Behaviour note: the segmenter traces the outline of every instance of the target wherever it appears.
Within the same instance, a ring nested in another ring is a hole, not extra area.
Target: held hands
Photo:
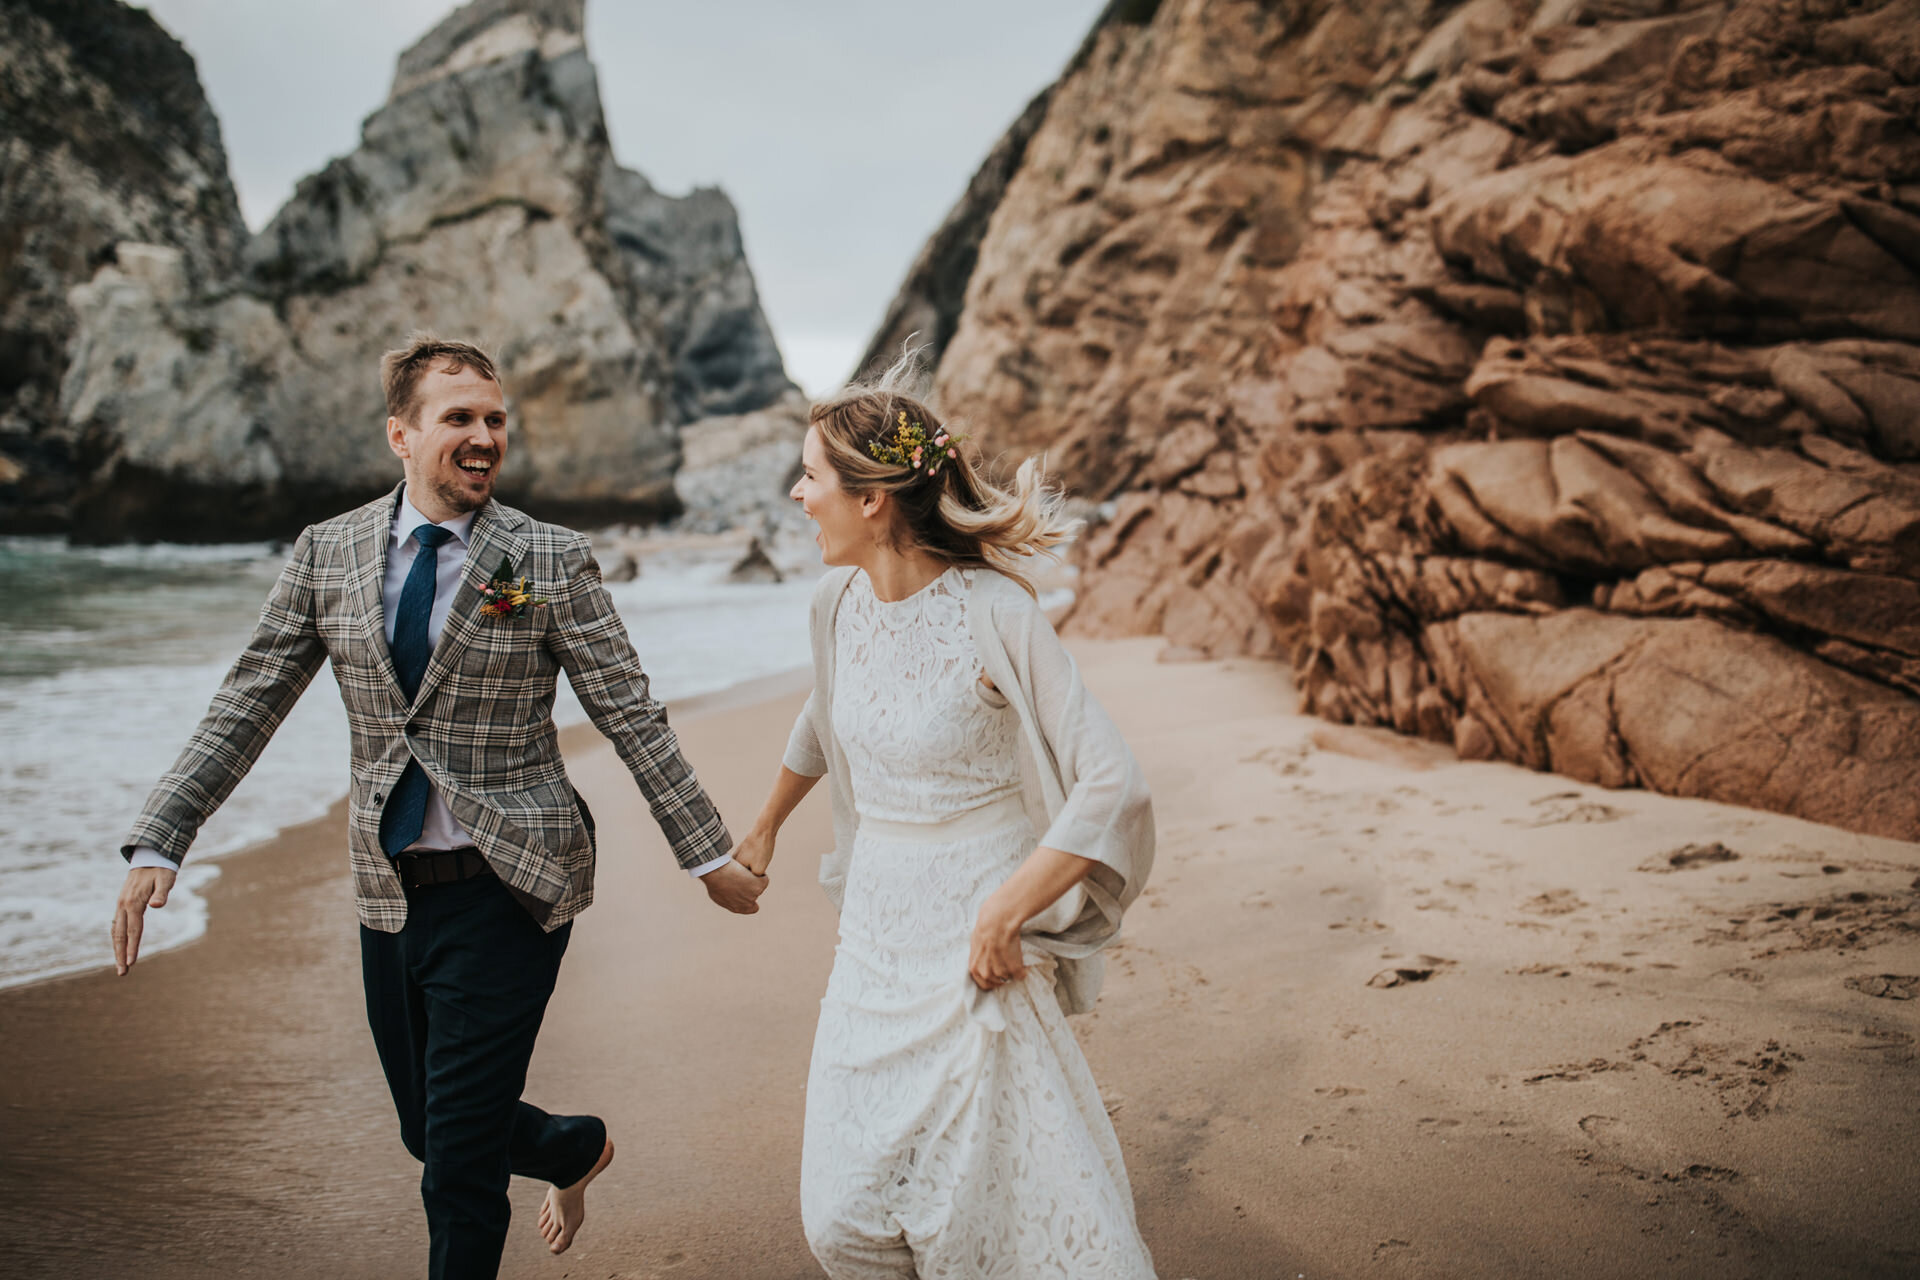
[[[1025,976],[1026,970],[1020,940],[1024,917],[1008,907],[997,892],[983,904],[971,937],[968,969],[972,979],[981,990],[991,991]]]
[[[734,849],[734,857],[756,875],[765,876],[774,853],[775,837],[772,833],[757,827],[745,835]]]
[[[757,900],[767,887],[768,881],[764,875],[755,873],[740,861],[736,858],[699,877],[713,902],[729,911],[739,914],[755,914],[759,909]]]
[[[148,907],[163,908],[178,875],[174,870],[150,867],[131,868],[116,903],[111,932],[117,975],[125,976],[136,963],[144,926],[144,912]]]
[[[741,914],[753,914],[759,910],[757,900],[768,884],[766,871],[773,855],[774,836],[757,828],[735,845],[732,861],[701,877],[712,900],[729,911]]]

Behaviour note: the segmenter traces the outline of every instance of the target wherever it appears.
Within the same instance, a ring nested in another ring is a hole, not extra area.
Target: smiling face
[[[809,426],[803,446],[802,475],[790,491],[790,497],[801,504],[806,513],[818,526],[816,538],[826,565],[863,565],[872,556],[884,527],[884,494],[855,495],[842,487],[841,478],[829,462],[827,448],[816,427]]]
[[[387,419],[389,445],[404,462],[409,501],[432,521],[441,522],[480,508],[490,497],[507,451],[506,409],[501,385],[469,366],[450,373],[443,364],[420,376],[411,415]]]

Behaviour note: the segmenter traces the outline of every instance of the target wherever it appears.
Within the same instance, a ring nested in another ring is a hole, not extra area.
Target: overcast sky
[[[616,156],[669,193],[717,183],[739,208],[749,259],[792,377],[814,391],[847,376],[914,254],[957,198],[982,157],[1030,99],[1059,73],[1101,8],[1104,0],[817,0],[809,5],[785,0],[588,0],[588,34]],[[148,9],[191,51],[221,125],[243,211],[258,230],[306,175],[357,146],[359,122],[385,99],[397,55],[456,6],[449,0],[332,0],[325,5],[232,0],[149,0]]]

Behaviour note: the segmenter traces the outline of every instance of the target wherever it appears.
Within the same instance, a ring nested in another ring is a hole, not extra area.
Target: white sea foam
[[[0,806],[11,837],[0,847],[0,987],[108,964],[107,921],[126,868],[116,849],[154,782],[171,763],[239,650],[283,557],[267,547],[69,549],[46,540],[0,539],[0,592],[43,602],[0,621]],[[649,563],[642,578],[610,588],[651,679],[654,697],[674,701],[799,667],[807,662],[806,603],[813,584],[804,578],[777,585],[729,585],[722,553]],[[331,674],[323,669],[246,779],[202,830],[167,908],[149,913],[143,954],[189,942],[206,929],[205,887],[219,874],[215,859],[323,814],[347,790],[348,740],[345,718]],[[587,719],[563,679],[555,715],[562,725]]]

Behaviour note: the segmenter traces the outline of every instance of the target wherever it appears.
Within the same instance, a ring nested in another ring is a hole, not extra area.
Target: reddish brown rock
[[[1112,8],[1019,138],[1019,163],[966,217],[985,232],[937,373],[937,393],[997,452],[1038,452],[1109,517],[1079,548],[1085,577],[1068,629],[1094,634],[1163,633],[1185,652],[1288,652],[1304,707],[1333,720],[1382,726],[1581,778],[1760,805],[1882,834],[1920,836],[1920,423],[1920,0],[1806,6],[1795,0],[1473,0],[1453,7],[1395,0],[1274,6],[1251,0],[1167,0]]]

